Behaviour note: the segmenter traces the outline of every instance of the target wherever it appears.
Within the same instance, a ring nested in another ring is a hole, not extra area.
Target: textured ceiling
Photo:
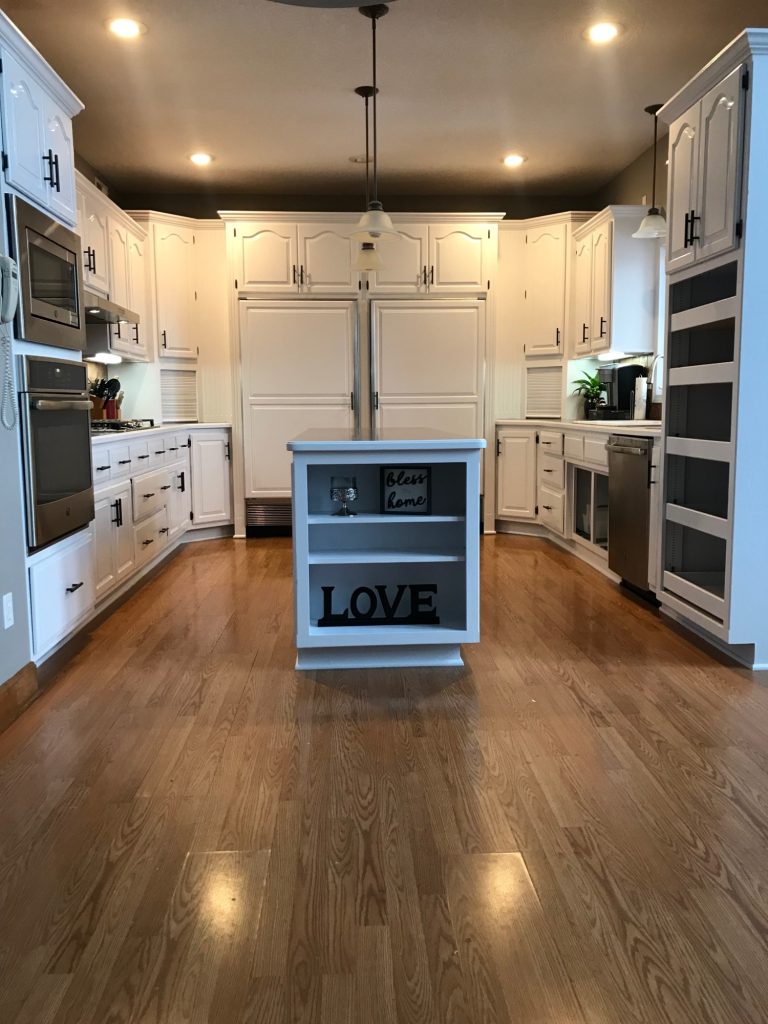
[[[588,193],[603,184],[647,147],[651,127],[644,106],[667,98],[746,25],[768,25],[766,0],[586,0],[516,0],[398,0],[380,23],[380,131],[382,194],[431,194]],[[362,106],[352,89],[370,80],[369,23],[354,10],[310,10],[255,0],[4,0],[3,8],[87,105],[75,124],[78,153],[123,191],[189,191],[206,183],[219,190],[288,194],[333,192],[353,188],[363,171],[348,160],[363,149]],[[627,27],[617,43],[599,49],[586,43],[580,33],[592,21],[611,19]],[[104,30],[107,18],[128,14],[147,24],[148,33],[133,43],[116,40]],[[188,153],[201,149],[215,153],[215,162],[203,172],[189,164]],[[500,160],[509,151],[523,152],[529,159],[519,172],[505,169]]]

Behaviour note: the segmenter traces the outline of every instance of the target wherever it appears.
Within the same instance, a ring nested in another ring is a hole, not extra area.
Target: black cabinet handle
[[[303,264],[300,267],[300,286],[304,287],[305,281],[305,270]],[[308,274],[307,276],[307,284],[308,282]]]
[[[433,264],[430,268],[430,285],[434,285],[435,279],[435,269]]]
[[[96,250],[91,248],[91,262],[90,269],[91,273],[96,274]]]
[[[688,248],[691,244],[689,236],[690,232],[690,213],[685,213],[684,240],[684,248]]]
[[[543,445],[547,445],[548,446],[552,444],[552,442],[548,441],[541,441],[542,446]]]
[[[588,325],[585,323],[583,323],[582,328],[582,343],[587,343],[589,339],[588,336]]]
[[[67,593],[74,593],[84,585],[84,581],[81,581],[65,588]]]
[[[599,336],[600,338],[604,337],[606,332],[607,320],[601,316],[600,321],[600,332]]]
[[[134,340],[135,344],[140,345],[139,334],[139,327],[138,323],[133,325],[134,336]]]
[[[159,534],[167,534],[169,533],[169,529],[170,528],[166,527],[164,528],[160,528],[158,531]]]
[[[551,511],[552,510],[552,506],[547,505],[543,505],[543,509]]]
[[[156,455],[164,455],[165,453],[165,449],[161,449],[163,450],[157,450],[153,453]]]
[[[231,444],[228,440],[225,446],[225,457],[227,460],[231,460]]]
[[[159,489],[162,491],[166,491],[171,489],[171,485],[164,485]]]
[[[148,499],[154,496],[155,496],[155,492],[150,492],[142,495],[143,499]]]
[[[165,330],[164,329],[161,333],[162,339],[162,346],[163,348],[167,349],[167,334]]]
[[[375,393],[374,391],[374,409],[377,410],[379,409],[379,394],[377,390]]]
[[[180,482],[180,485],[178,489],[181,493],[185,493],[185,472],[181,471],[177,476]]]
[[[297,284],[297,269],[296,264],[292,265],[292,273],[293,285]]]
[[[422,274],[422,283],[425,288],[428,283],[428,279],[427,266],[424,264]]]
[[[144,460],[149,458],[150,457],[147,453],[146,455],[142,455],[138,456],[139,461],[140,460]]]
[[[44,175],[43,180],[48,183],[51,188],[55,188],[54,163],[54,156],[53,151],[49,148],[47,154],[43,155],[42,160],[48,163],[48,174]]]
[[[120,526],[119,498],[110,506],[114,510],[115,514],[115,518],[111,520],[112,524],[118,527]]]
[[[118,460],[118,465],[121,465],[130,464],[132,460],[130,459],[126,459],[128,460]]]
[[[689,243],[691,246],[696,242],[700,241],[700,236],[694,233],[696,223],[701,221],[701,217],[695,214],[695,210],[690,210],[690,228]]]
[[[105,465],[103,466],[97,466],[96,469],[98,471],[105,471],[110,469],[110,465]]]
[[[61,191],[60,182],[60,177],[59,158],[58,154],[54,154],[54,164],[53,168],[55,175],[55,181],[53,185],[58,193]]]
[[[560,337],[561,333],[560,328],[556,328],[556,346],[559,347],[560,345]]]
[[[170,451],[174,451],[174,452],[179,450],[178,447],[170,447],[166,450]]]
[[[547,473],[551,473],[550,474],[554,472],[554,470],[545,468],[544,470],[543,468],[543,472]]]
[[[354,392],[353,390],[351,393],[350,391],[350,407],[351,411],[355,411]]]
[[[153,543],[154,543],[154,539],[145,539],[141,544],[145,547]]]

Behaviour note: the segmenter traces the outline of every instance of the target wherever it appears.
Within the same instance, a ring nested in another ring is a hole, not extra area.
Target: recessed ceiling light
[[[198,152],[191,154],[189,158],[191,162],[198,166],[206,166],[210,164],[213,158],[211,154],[204,152]]]
[[[519,168],[526,160],[525,156],[518,154],[510,154],[504,158],[503,162],[506,167],[513,168]]]
[[[587,40],[597,45],[602,45],[611,42],[616,39],[621,32],[621,28],[618,24],[607,22],[601,22],[591,26],[585,31],[584,36]]]
[[[134,19],[128,18],[116,18],[111,20],[107,23],[109,30],[115,35],[122,39],[134,39],[147,32],[146,26]]]

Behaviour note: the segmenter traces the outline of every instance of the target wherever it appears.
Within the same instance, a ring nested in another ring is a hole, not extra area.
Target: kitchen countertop
[[[109,431],[91,435],[91,444],[104,444],[112,442],[123,442],[127,439],[137,439],[174,431],[213,429],[231,429],[231,423],[206,423],[196,422],[194,423],[172,423],[149,428],[121,431]]]
[[[295,452],[381,450],[393,450],[397,451],[455,449],[467,450],[486,448],[485,439],[447,433],[441,431],[407,427],[403,428],[379,429],[375,431],[363,430],[316,429],[306,431],[287,443],[288,449]]]
[[[662,427],[661,421],[644,420],[598,421],[568,421],[544,419],[496,419],[496,426],[532,427],[545,429],[562,430],[576,430],[590,432],[610,433],[657,437],[661,437]]]

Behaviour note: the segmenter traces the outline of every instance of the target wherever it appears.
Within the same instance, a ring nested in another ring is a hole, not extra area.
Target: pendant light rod
[[[652,209],[657,212],[656,199],[657,173],[657,151],[658,129],[658,119],[657,115],[663,104],[653,104],[646,107],[645,111],[654,118],[653,163],[652,192]]]
[[[373,179],[372,199],[374,203],[378,201],[378,136],[377,113],[377,21],[389,12],[388,4],[377,4],[359,8],[360,13],[371,20],[372,30],[372,67],[373,101]]]
[[[364,98],[365,110],[365,165],[366,169],[365,178],[365,203],[367,208],[370,201],[370,138],[369,115],[369,102],[371,97],[375,95],[374,87],[370,86],[359,86],[354,90],[357,95]]]

